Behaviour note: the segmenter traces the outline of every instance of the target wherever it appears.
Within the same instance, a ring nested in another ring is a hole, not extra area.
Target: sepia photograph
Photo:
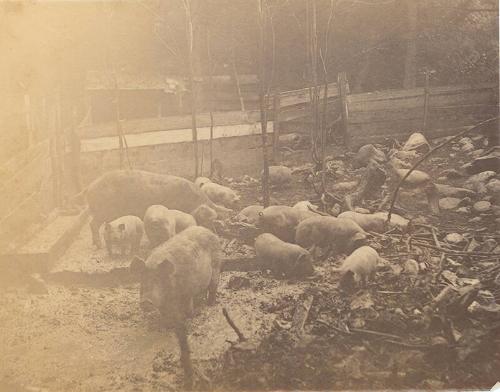
[[[499,0],[0,0],[0,392],[327,391],[500,391],[500,235]]]

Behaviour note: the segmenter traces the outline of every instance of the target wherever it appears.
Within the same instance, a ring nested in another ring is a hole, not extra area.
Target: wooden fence
[[[335,123],[341,130],[349,147],[354,148],[366,143],[382,142],[388,138],[405,139],[411,132],[424,130],[424,117],[426,117],[425,130],[430,136],[444,136],[447,129],[470,125],[498,114],[498,86],[494,84],[483,84],[471,86],[451,86],[394,90],[355,94],[350,94],[347,81],[341,74],[337,83],[328,84],[327,105],[330,119],[342,119]],[[27,141],[28,147],[12,153],[13,157],[0,163],[0,190],[2,197],[0,208],[0,247],[4,247],[14,238],[22,237],[29,225],[38,221],[55,206],[62,205],[63,187],[71,184],[68,178],[78,178],[79,143],[72,138],[73,132],[62,133],[62,124],[57,125],[57,109],[52,116],[43,138]],[[191,116],[172,116],[164,118],[135,119],[119,123],[123,133],[148,139],[149,144],[131,138],[131,142],[144,150],[151,143],[169,144],[175,133],[181,141],[180,133],[190,134]],[[269,118],[274,124],[268,129],[274,133],[273,141],[292,121],[310,122],[310,106],[311,88],[274,93],[269,99]],[[232,136],[247,136],[256,138],[260,119],[258,110],[240,111],[218,111],[214,113],[215,133],[226,140],[238,139]],[[89,143],[106,145],[104,149],[118,149],[118,143],[104,143],[108,139],[117,137],[118,124],[114,122],[79,128],[77,132],[84,145]],[[203,135],[203,129],[211,126],[211,119],[208,113],[199,113],[198,124]],[[33,133],[33,120],[27,115],[25,131]],[[325,94],[323,85],[318,92],[321,100]],[[78,179],[73,187],[78,190]]]
[[[424,88],[418,88],[406,90],[393,90],[347,95],[347,127],[346,132],[349,144],[354,147],[367,143],[382,142],[388,138],[403,139],[413,132],[418,131],[423,131],[431,137],[445,136],[454,133],[453,129],[464,126],[472,125],[487,118],[498,115],[499,104],[498,97],[498,84],[479,84],[471,86],[448,86]],[[425,103],[427,99],[428,110],[425,117]]]

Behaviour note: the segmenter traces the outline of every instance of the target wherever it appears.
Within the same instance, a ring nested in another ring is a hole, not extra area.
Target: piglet
[[[261,261],[264,267],[268,268],[277,276],[294,277],[301,278],[314,274],[314,269],[312,263],[312,257],[308,251],[297,245],[285,242],[270,233],[265,233],[258,236],[255,241],[255,249],[257,256]]]
[[[379,256],[376,250],[368,246],[362,246],[354,251],[352,254],[345,259],[340,269],[342,276],[339,282],[339,287],[344,290],[352,290],[356,285],[365,286],[367,281],[373,279],[375,275],[378,262]]]
[[[144,230],[144,226],[142,220],[136,216],[128,215],[119,218],[109,223],[106,223],[104,227],[104,238],[109,256],[113,254],[113,246],[118,246],[123,256],[129,248],[131,254],[136,254],[139,249]]]
[[[251,224],[256,225],[259,219],[259,213],[263,211],[264,207],[260,205],[251,205],[244,208],[240,211],[236,217],[236,220],[240,222],[245,222]]]
[[[224,206],[229,208],[233,208],[237,203],[240,199],[240,196],[234,191],[230,188],[211,182],[202,185],[201,189],[210,200],[215,203],[220,204]]]
[[[279,205],[280,206],[270,206],[266,208],[259,213],[258,228],[268,233],[271,233],[283,241],[293,243],[295,238],[295,233],[297,226],[303,218],[304,211],[301,211],[292,207]]]
[[[144,218],[144,228],[152,248],[156,247],[176,234],[176,218],[171,214],[169,209],[161,205],[151,205],[146,211]]]
[[[333,217],[319,216],[304,219],[297,227],[295,237],[296,243],[304,248],[308,249],[313,247],[323,248],[327,248],[329,252],[342,253],[349,253],[354,249],[364,244],[367,237],[366,232],[355,222],[349,219],[342,219]]]

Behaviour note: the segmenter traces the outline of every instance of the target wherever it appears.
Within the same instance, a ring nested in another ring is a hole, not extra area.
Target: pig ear
[[[166,259],[159,266],[162,272],[168,275],[170,275],[174,272],[175,268],[173,264],[168,260]]]
[[[135,275],[136,274],[142,274],[146,268],[144,260],[136,256],[132,261],[130,265],[130,272]]]
[[[118,228],[120,231],[124,231],[125,229],[125,224],[121,223],[123,224],[120,224],[119,223]]]

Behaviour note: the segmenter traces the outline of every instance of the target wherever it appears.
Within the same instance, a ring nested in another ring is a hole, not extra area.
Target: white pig
[[[208,183],[212,183],[211,179],[210,179],[206,177],[197,177],[194,182],[195,185],[199,188],[200,188],[204,185]]]
[[[138,216],[127,215],[129,216],[124,216],[105,224],[104,229],[104,238],[109,256],[113,254],[113,246],[115,245],[119,246],[122,256],[126,253],[127,248],[130,248],[130,253],[135,254],[139,249],[144,230],[144,226],[142,221]]]
[[[353,289],[356,285],[365,286],[367,281],[375,276],[377,264],[378,264],[379,256],[376,250],[368,246],[362,246],[354,251],[354,252],[345,259],[340,269],[342,276],[339,282],[340,287],[345,290]]]
[[[215,202],[229,208],[234,207],[236,203],[240,200],[240,196],[234,191],[230,188],[214,183],[210,182],[202,185],[201,189],[210,200],[215,203]]]
[[[161,205],[151,205],[146,211],[144,218],[144,228],[152,248],[156,247],[176,234],[176,222],[175,217],[170,214],[169,209]]]
[[[366,241],[366,232],[356,223],[349,219],[342,219],[333,217],[319,216],[315,216],[304,220],[297,226],[295,239],[297,244],[307,249],[313,247],[326,248],[330,251],[335,251],[335,253],[348,253],[360,246]]]

